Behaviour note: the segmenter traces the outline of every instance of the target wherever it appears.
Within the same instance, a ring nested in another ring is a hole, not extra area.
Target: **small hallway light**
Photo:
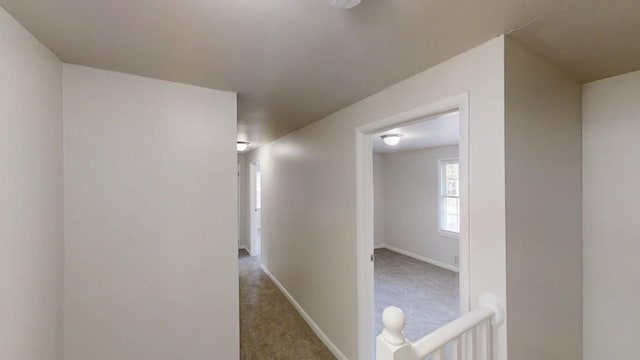
[[[237,150],[238,152],[242,152],[246,151],[249,147],[249,142],[243,141],[237,141]]]
[[[382,135],[381,137],[382,139],[385,143],[386,144],[390,146],[395,146],[399,143],[402,136],[401,134],[388,134],[386,135]]]

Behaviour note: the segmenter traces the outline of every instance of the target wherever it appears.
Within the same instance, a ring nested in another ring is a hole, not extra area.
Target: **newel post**
[[[383,332],[376,338],[376,360],[414,360],[412,353],[412,345],[407,340],[404,334],[405,320],[405,316],[402,310],[394,306],[390,306],[385,309],[382,315],[382,319],[384,327]]]

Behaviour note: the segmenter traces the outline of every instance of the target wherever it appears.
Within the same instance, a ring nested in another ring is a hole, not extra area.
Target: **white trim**
[[[440,267],[444,269],[459,273],[459,268],[453,265],[449,264],[439,261],[423,256],[404,250],[391,246],[387,245],[383,245],[382,247],[394,252],[407,256],[426,263]]]
[[[349,360],[329,338],[322,330],[305,311],[302,307],[285,288],[265,266],[262,263],[260,266],[262,270],[272,281],[285,297],[294,307],[314,332],[327,347],[338,360]]]
[[[377,244],[379,245],[374,245],[374,250],[378,249],[382,249],[388,247],[384,244]]]
[[[355,187],[356,191],[357,249],[356,261],[357,271],[357,310],[358,332],[358,360],[369,360],[373,359],[374,339],[374,293],[373,264],[370,257],[373,252],[373,175],[372,134],[396,127],[412,124],[433,116],[457,110],[459,114],[460,133],[459,144],[460,174],[461,222],[459,242],[459,258],[460,314],[466,314],[470,308],[469,253],[469,140],[469,92],[455,96],[363,125],[355,130],[356,167]]]
[[[357,322],[358,360],[370,360],[374,358],[375,334],[374,314],[375,310],[374,301],[374,269],[372,259],[374,238],[373,233],[373,160],[371,135],[372,131],[360,130],[356,129],[356,182],[355,186],[356,192],[356,215],[357,225],[356,240],[357,256],[356,260],[357,272]]]

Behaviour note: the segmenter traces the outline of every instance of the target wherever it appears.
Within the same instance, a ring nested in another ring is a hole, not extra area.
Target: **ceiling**
[[[0,0],[1,5],[65,62],[225,90],[238,92],[238,138],[258,146],[312,122],[494,37],[518,28],[512,35],[521,41],[556,57],[557,62],[572,68],[585,80],[635,67],[639,58],[611,60],[608,55],[637,54],[638,0],[363,0],[361,5],[348,11],[329,7],[329,0],[19,0]],[[593,35],[588,26],[595,21],[599,32]],[[587,60],[581,55],[586,49],[591,51]],[[611,42],[608,36],[610,32],[618,36]],[[599,46],[589,47],[595,39]]]
[[[583,83],[633,71],[640,69],[640,0],[584,0],[579,2],[579,6],[573,6],[568,9],[540,19],[512,33],[508,35],[570,73],[578,80]]]
[[[386,154],[434,147],[454,145],[459,144],[459,112],[454,112],[423,120],[413,124],[398,128],[387,130],[374,135],[372,139],[373,148],[373,152],[379,154]],[[401,142],[395,146],[386,145],[382,140],[381,136],[387,134],[402,134]]]

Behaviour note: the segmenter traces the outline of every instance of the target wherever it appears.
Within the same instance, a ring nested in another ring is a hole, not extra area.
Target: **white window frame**
[[[443,226],[445,219],[444,215],[445,213],[445,203],[444,199],[449,196],[445,196],[445,174],[443,170],[447,164],[457,164],[460,172],[460,160],[457,158],[450,158],[446,159],[442,159],[438,160],[438,192],[439,190],[438,199],[438,231],[440,235],[458,240],[460,233],[447,230]],[[458,194],[459,204],[459,220],[461,217],[461,211],[460,194]],[[459,187],[460,185],[460,173],[458,173]]]

